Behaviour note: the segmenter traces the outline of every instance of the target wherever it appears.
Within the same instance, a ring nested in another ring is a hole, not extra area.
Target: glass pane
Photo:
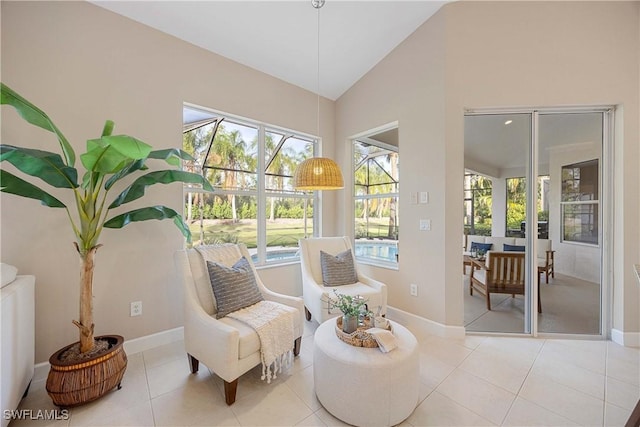
[[[267,197],[267,221],[266,225],[267,233],[267,257],[266,262],[273,262],[293,260],[298,259],[298,241],[304,238],[313,236],[313,198],[293,198]]]
[[[562,192],[561,201],[581,201],[598,200],[598,159],[565,166],[562,169]]]
[[[272,192],[286,192],[290,193],[295,192],[292,179],[296,167],[303,161],[313,156],[314,145],[312,140],[306,140],[292,136],[287,136],[275,132],[267,131],[266,136],[265,165],[266,169],[265,184],[267,191]]]
[[[464,182],[465,208],[464,215],[465,233],[473,235],[491,235],[492,223],[492,183],[491,179],[481,175],[475,174],[465,174]]]
[[[603,113],[584,113],[539,114],[539,170],[548,170],[550,193],[547,212],[548,238],[539,240],[538,265],[539,290],[541,298],[542,312],[538,317],[538,330],[545,333],[599,334],[601,317],[601,249],[598,245],[599,223],[599,162],[601,158],[603,138]],[[545,252],[541,245],[547,245],[552,252]],[[543,224],[543,218],[539,210],[539,226]]]
[[[388,198],[355,199],[355,231],[356,239],[361,238],[372,238],[398,240],[399,228],[397,211],[398,199],[395,197],[386,197]]]
[[[257,184],[257,167],[258,133],[257,128],[225,120],[218,127],[210,151],[204,161],[205,172],[206,176],[215,187],[228,190],[240,190],[255,189]]]
[[[185,198],[185,212],[184,217],[192,233],[193,245],[204,244],[235,243],[245,243],[248,248],[255,248],[257,243],[256,215],[257,211],[257,198],[252,196],[228,195],[214,195],[207,193],[186,193]],[[203,234],[200,238],[201,229]]]
[[[562,208],[563,218],[563,240],[569,241],[594,244],[598,243],[598,203],[589,203],[587,204],[563,204]]]
[[[530,254],[517,251],[517,255],[504,251],[506,245],[525,246],[527,195],[527,175],[529,171],[529,149],[531,141],[531,114],[488,114],[466,116],[464,134],[464,163],[465,169],[463,198],[464,214],[464,225],[463,276],[461,285],[464,289],[464,321],[466,330],[483,332],[526,333],[531,329],[531,317],[529,312],[530,288],[525,272]],[[472,259],[471,242],[481,242],[492,245],[485,259],[478,256]],[[501,281],[508,282],[510,288],[518,291],[508,294]],[[490,310],[483,286],[490,288],[489,294]],[[486,268],[493,268],[495,272],[487,273]]]

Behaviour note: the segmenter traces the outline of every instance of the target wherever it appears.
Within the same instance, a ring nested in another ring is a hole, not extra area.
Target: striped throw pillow
[[[358,280],[351,250],[349,248],[348,250],[340,253],[335,256],[329,254],[323,251],[320,251],[320,257],[323,282],[323,286],[336,286],[352,284],[357,282]]]
[[[230,313],[257,303],[264,300],[255,280],[254,274],[248,260],[243,257],[231,267],[227,267],[221,264],[215,262],[207,261],[207,266],[213,291],[217,304],[217,309],[216,318],[219,319]]]

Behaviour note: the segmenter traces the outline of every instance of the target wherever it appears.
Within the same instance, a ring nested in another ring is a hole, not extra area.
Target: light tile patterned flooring
[[[469,336],[462,340],[446,339],[430,335],[416,334],[420,345],[420,402],[413,413],[401,426],[465,426],[469,425],[544,426],[623,426],[640,396],[640,350],[622,347],[612,342]],[[69,419],[48,424],[44,421],[13,421],[11,427],[26,425],[85,426],[332,426],[345,425],[325,410],[316,398],[313,388],[313,334],[318,324],[306,322],[301,352],[290,371],[281,375],[269,385],[260,380],[258,368],[240,377],[236,404],[229,407],[224,402],[222,380],[201,365],[198,375],[191,375],[182,342],[177,342],[130,356],[122,390],[111,392],[100,400],[71,410]],[[44,381],[33,383],[30,392],[20,405],[24,409],[55,409],[44,389]]]

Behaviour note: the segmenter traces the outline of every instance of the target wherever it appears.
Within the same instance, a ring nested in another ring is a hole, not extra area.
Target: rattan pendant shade
[[[294,173],[293,185],[296,189],[303,190],[334,190],[344,188],[343,178],[340,170],[336,162],[329,158],[317,157],[313,157],[302,162],[296,169]]]

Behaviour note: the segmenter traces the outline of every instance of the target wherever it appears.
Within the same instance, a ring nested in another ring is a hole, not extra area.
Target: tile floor
[[[557,273],[555,278],[549,278],[549,284],[545,283],[544,276],[540,288],[540,292],[542,299],[542,313],[538,314],[538,330],[543,333],[590,334],[598,335],[600,327],[600,289],[598,284],[586,281],[573,277]],[[475,291],[473,296],[469,295],[469,276],[467,268],[467,274],[463,276],[464,314],[464,322],[467,331],[488,332],[522,332],[524,328],[524,296],[518,295],[514,298],[507,294],[491,294],[492,308],[491,312],[487,310],[485,296]]]
[[[469,425],[546,426],[623,426],[640,396],[640,350],[622,347],[612,342],[469,336],[462,340],[446,339],[430,335],[416,335],[420,344],[420,370],[421,388],[419,405],[402,426],[465,426]],[[122,390],[112,392],[96,402],[71,410],[69,419],[48,423],[44,421],[13,421],[11,427],[26,425],[45,426],[337,426],[345,425],[328,413],[317,400],[313,388],[313,334],[317,324],[306,322],[301,353],[290,370],[268,385],[259,379],[259,371],[255,369],[240,378],[236,403],[229,407],[224,402],[222,380],[201,365],[198,375],[191,375],[181,341],[129,356],[129,363]],[[41,381],[32,385],[30,393],[21,404],[22,409],[54,409]]]

